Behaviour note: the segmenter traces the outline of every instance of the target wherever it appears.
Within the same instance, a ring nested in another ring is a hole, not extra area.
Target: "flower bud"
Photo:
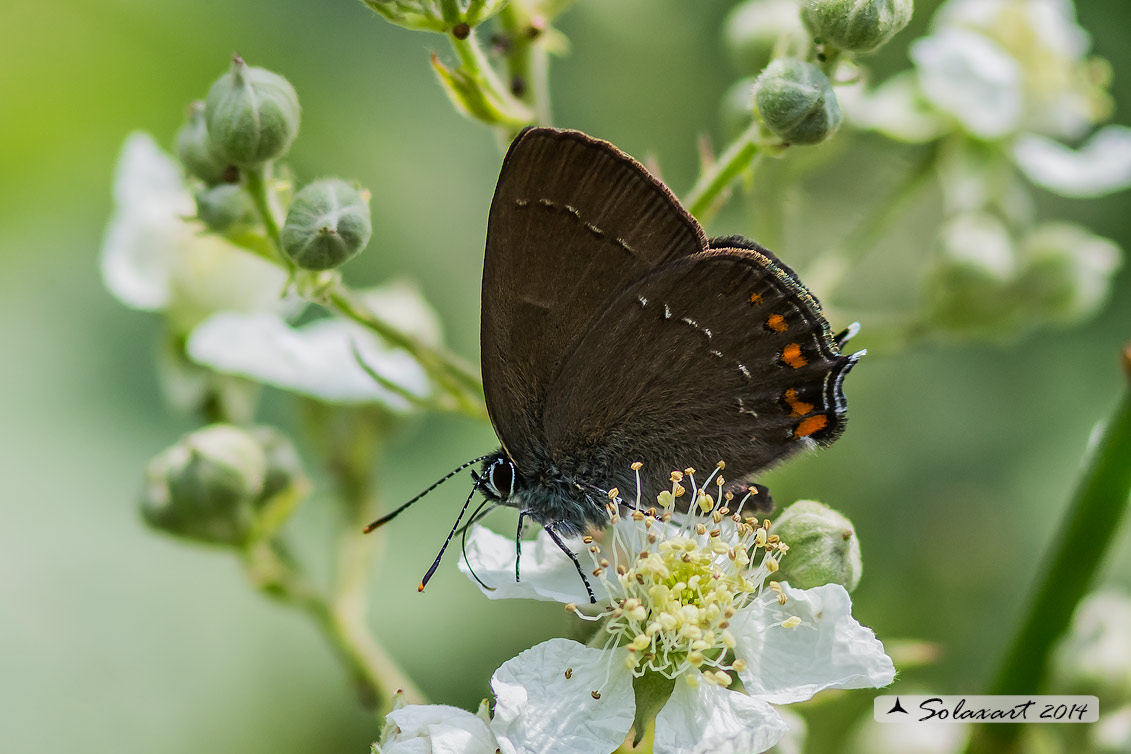
[[[843,117],[830,82],[820,68],[810,63],[794,59],[778,59],[768,65],[756,82],[755,101],[760,117],[768,129],[787,143],[816,144],[833,135],[841,124]]]
[[[842,515],[823,504],[815,501],[801,500],[786,508],[775,521],[771,531],[790,547],[788,553],[782,558],[779,569],[774,575],[774,580],[787,581],[792,587],[809,588],[831,583],[841,584],[850,592],[857,586],[861,577],[862,562],[859,544],[852,523]]]
[[[1003,335],[1014,331],[1022,314],[1014,285],[1016,277],[1016,252],[1008,229],[995,217],[986,213],[972,212],[954,217],[940,231],[939,245],[926,279],[923,295],[926,319],[940,330],[962,335]]]
[[[913,0],[808,0],[802,10],[802,17],[807,27],[820,42],[830,44],[841,50],[859,53],[867,53],[875,50],[887,42],[909,23],[913,10]]]
[[[268,460],[259,443],[248,433],[232,425],[215,424],[193,432],[155,458],[147,468],[145,488],[142,497],[142,515],[150,525],[176,535],[211,543],[237,545],[244,542],[250,530],[253,516],[252,502],[263,492]]]
[[[1085,228],[1069,223],[1045,223],[1026,236],[1021,245],[1022,268],[1019,289],[1023,293],[1034,317],[1067,324],[1082,320],[1095,312],[1107,298],[1113,276],[1120,264],[1121,250],[1111,241],[1093,234]]]
[[[204,113],[205,107],[203,102],[194,102],[190,107],[188,120],[176,134],[176,153],[179,160],[188,172],[210,186],[223,182],[229,163],[219,155],[209,139]]]
[[[338,267],[360,252],[368,242],[372,232],[367,191],[360,191],[344,181],[337,179],[324,179],[309,184],[297,193],[290,207],[281,236],[283,250],[294,263],[303,269],[319,271]]]
[[[224,159],[240,167],[255,167],[284,155],[297,135],[300,119],[300,109],[296,92],[289,82],[282,76],[258,67],[250,67],[236,55],[230,71],[213,83],[207,96],[205,113],[208,135],[218,154]]]
[[[224,183],[196,191],[194,196],[198,217],[210,230],[221,233],[237,226],[251,222],[255,216],[255,210],[249,195],[237,184]]]
[[[266,502],[306,477],[298,453],[290,439],[284,432],[269,426],[258,426],[250,429],[249,433],[258,443],[265,455],[266,467],[263,487],[256,500],[257,504]]]
[[[797,0],[747,0],[735,6],[726,17],[723,27],[724,46],[735,68],[743,74],[757,74],[772,60],[774,50],[785,39],[790,49],[797,49],[807,42],[808,35],[801,22]]]

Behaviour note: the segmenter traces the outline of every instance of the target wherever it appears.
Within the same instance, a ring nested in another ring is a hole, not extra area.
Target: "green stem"
[[[477,418],[483,418],[487,413],[482,401],[483,391],[482,384],[472,368],[454,356],[437,349],[431,348],[409,337],[369,311],[344,284],[339,283],[329,294],[327,304],[340,314],[371,330],[394,346],[404,349],[414,357],[444,389],[451,393],[464,413]]]
[[[274,246],[277,256],[293,273],[294,269],[293,263],[282,253],[280,213],[274,197],[274,193],[270,188],[270,164],[265,164],[257,168],[243,170],[245,188],[251,197],[255,208],[269,238]]]
[[[539,43],[547,29],[535,26],[534,21],[518,3],[510,2],[499,11],[498,20],[501,29],[510,44],[506,56],[507,73],[513,94],[533,109],[537,122],[547,126],[550,122],[550,115],[547,86],[548,82],[548,55],[544,44]]]
[[[753,122],[735,141],[730,144],[717,161],[706,169],[686,197],[684,203],[688,211],[694,216],[703,221],[712,214],[717,205],[717,200],[736,178],[751,165],[760,148],[760,126]]]
[[[389,343],[410,353],[445,391],[451,393],[460,411],[476,418],[484,418],[487,413],[482,399],[483,387],[474,369],[456,357],[442,350],[431,348],[410,337],[372,313],[344,283],[337,282],[329,294],[326,304],[342,315],[370,329]],[[284,261],[293,274],[295,270],[281,250],[279,215],[269,183],[269,173],[267,168],[245,171],[245,184],[268,236],[274,247],[277,262]]]
[[[512,131],[516,131],[530,124],[533,117],[526,105],[519,100],[506,88],[480,47],[476,30],[472,29],[466,38],[460,39],[450,33],[448,37],[461,63],[461,70],[473,81],[480,91],[495,123]]]
[[[1066,630],[1076,607],[1091,585],[1105,555],[1120,529],[1119,524],[1127,509],[1131,490],[1131,345],[1124,351],[1124,367],[1129,384],[1119,404],[1107,422],[1087,464],[1048,556],[1041,561],[1045,566],[1023,621],[988,693],[995,694],[1037,694],[1044,679],[1050,651],[1057,640]],[[1019,725],[997,724],[977,727],[966,754],[1009,754],[1017,750],[1020,731]]]

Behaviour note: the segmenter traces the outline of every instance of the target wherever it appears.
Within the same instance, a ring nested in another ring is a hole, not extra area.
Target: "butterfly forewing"
[[[668,263],[627,287],[610,301],[570,349],[547,393],[543,426],[554,464],[568,471],[632,490],[635,486],[629,463],[642,460],[647,490],[663,488],[671,470],[689,465],[708,472],[720,460],[726,460],[728,479],[743,479],[805,447],[832,442],[844,427],[845,410],[841,381],[857,357],[841,355],[816,302],[788,271],[757,250],[731,248],[708,251]]]
[[[700,227],[663,185],[616,147],[578,132],[530,128],[514,141],[505,159],[489,216],[483,284],[481,346],[486,403],[495,428],[508,453],[522,467],[530,467],[546,448],[541,414],[547,387],[571,343],[589,328],[590,321],[624,285],[659,265],[704,250],[708,244]]]

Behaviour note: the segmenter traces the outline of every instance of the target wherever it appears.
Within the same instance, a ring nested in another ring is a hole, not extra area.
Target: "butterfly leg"
[[[515,543],[516,555],[515,570],[516,584],[520,581],[521,542],[524,528],[525,517],[529,514],[527,510],[520,510],[519,512]]]
[[[564,543],[553,529],[551,525],[545,525],[544,529],[554,542],[573,562],[577,571],[583,582],[587,591],[589,598],[591,604],[596,604],[596,599],[590,583],[586,575],[583,570],[579,560],[575,553]]]

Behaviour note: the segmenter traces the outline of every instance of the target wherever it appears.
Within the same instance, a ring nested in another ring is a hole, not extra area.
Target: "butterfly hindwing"
[[[707,241],[697,222],[683,209],[665,186],[613,145],[574,131],[530,128],[513,141],[503,166],[489,216],[483,284],[481,346],[486,403],[494,426],[509,455],[522,467],[529,467],[546,444],[541,418],[547,387],[571,343],[581,335],[609,299],[631,281],[659,265],[705,250]]]
[[[720,460],[727,461],[727,479],[744,479],[805,447],[830,444],[843,430],[846,409],[841,382],[858,357],[842,355],[813,296],[770,257],[752,248],[714,249],[668,263],[630,285],[609,302],[570,349],[547,393],[543,429],[555,463],[581,475],[636,487],[627,465],[642,460],[647,490],[663,487],[671,470],[689,465],[708,471]]]

